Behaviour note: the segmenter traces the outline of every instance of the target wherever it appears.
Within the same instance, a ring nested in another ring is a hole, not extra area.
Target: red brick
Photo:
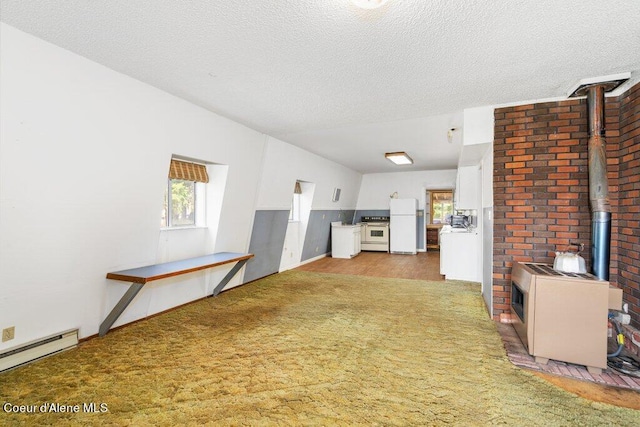
[[[533,155],[517,155],[519,156],[514,156],[513,161],[516,162],[526,162],[532,160],[533,160]]]
[[[522,143],[526,142],[526,137],[524,136],[520,136],[516,137],[509,137],[505,138],[505,140],[507,143],[511,143],[513,144],[518,143]]]
[[[554,133],[549,135],[549,139],[552,140],[558,140],[562,139],[567,140],[571,138],[571,137],[570,133]]]
[[[509,310],[510,269],[513,261],[553,262],[554,250],[563,249],[571,241],[590,242],[590,217],[588,175],[588,124],[587,101],[583,98],[499,109],[495,110],[494,171],[494,288],[496,292],[493,303],[494,314]],[[625,302],[629,302],[633,325],[640,326],[640,219],[640,83],[618,97],[607,97],[605,103],[607,173],[613,217],[610,280],[625,290]],[[590,264],[590,252],[584,251],[585,260]]]
[[[504,168],[509,169],[515,169],[522,168],[526,165],[525,164],[524,162],[509,162],[511,163],[506,163],[504,166]]]
[[[574,113],[560,113],[558,114],[558,118],[562,120],[563,119],[576,119],[581,117],[581,115],[582,114],[573,112]]]

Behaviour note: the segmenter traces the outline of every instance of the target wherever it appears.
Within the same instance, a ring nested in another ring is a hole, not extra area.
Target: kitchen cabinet
[[[456,188],[454,194],[454,208],[457,210],[478,209],[480,201],[480,187],[481,177],[479,168],[476,166],[462,166],[458,168],[456,180]]]
[[[357,255],[361,252],[361,225],[344,225],[341,223],[332,223],[331,233],[332,253],[332,258],[341,258],[350,259]]]
[[[477,282],[481,282],[478,253],[480,240],[479,234],[475,231],[468,232],[468,231],[459,232],[451,231],[450,227],[444,226],[440,234],[440,274],[445,276],[446,280],[464,280]]]

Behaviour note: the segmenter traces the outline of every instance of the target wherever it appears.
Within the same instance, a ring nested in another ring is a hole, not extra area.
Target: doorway
[[[425,193],[425,234],[426,250],[439,250],[439,236],[442,226],[448,223],[453,212],[453,190],[449,189],[427,189]]]

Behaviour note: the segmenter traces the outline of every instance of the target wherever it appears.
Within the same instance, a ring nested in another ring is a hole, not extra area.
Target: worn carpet
[[[594,402],[570,394],[509,363],[495,324],[486,315],[478,285],[462,282],[432,282],[291,271],[269,277],[111,332],[103,338],[90,339],[78,348],[0,375],[0,425],[170,425],[447,425],[474,426],[497,425],[528,426],[640,426],[640,412]],[[78,412],[49,412],[51,408],[73,410]],[[16,413],[22,405],[33,413]]]

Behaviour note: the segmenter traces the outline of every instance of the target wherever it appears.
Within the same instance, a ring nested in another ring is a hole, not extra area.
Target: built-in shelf
[[[426,227],[426,232],[427,250],[439,250],[440,246],[439,237],[440,231],[443,225],[441,224],[428,224]]]

